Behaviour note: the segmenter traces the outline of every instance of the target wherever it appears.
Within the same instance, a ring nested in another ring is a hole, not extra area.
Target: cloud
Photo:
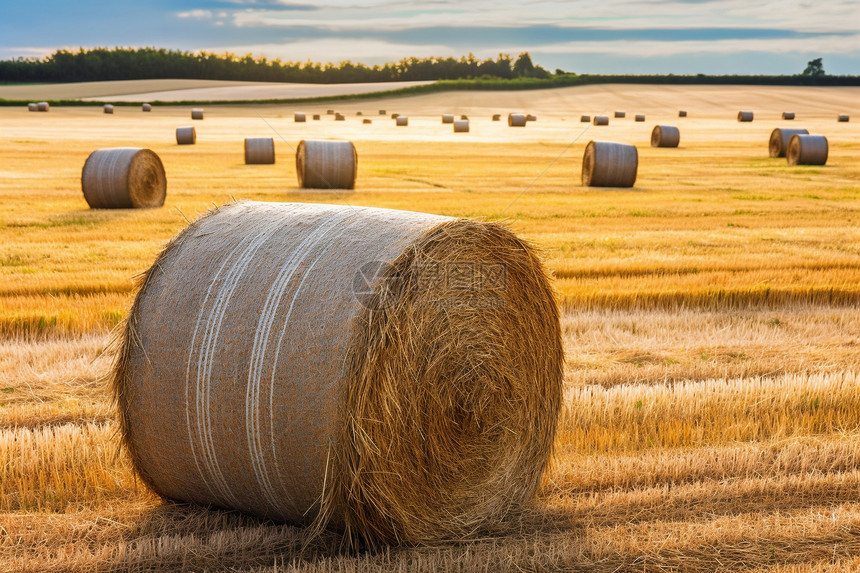
[[[203,19],[211,19],[213,16],[213,12],[209,10],[199,9],[195,9],[195,10],[180,12],[175,15],[180,18]]]

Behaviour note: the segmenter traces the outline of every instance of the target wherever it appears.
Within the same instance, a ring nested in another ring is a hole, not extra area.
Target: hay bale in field
[[[785,120],[794,120],[795,118],[795,112],[782,112],[782,119]]]
[[[837,120],[839,122],[849,122],[850,120],[850,116],[846,114],[839,114]]]
[[[634,121],[637,122],[645,122],[646,118],[647,117],[643,114],[636,114],[634,118]]]
[[[152,111],[152,107],[151,104],[147,103],[143,103],[145,104],[142,104],[142,111],[145,112],[150,112]]]
[[[593,121],[593,126],[609,126],[609,117],[605,115],[595,115]]]
[[[204,120],[203,109],[200,108],[196,108],[191,110],[191,119],[194,120]]]
[[[151,208],[163,206],[166,195],[166,177],[163,165],[157,154],[149,149],[139,148],[108,148],[94,151],[89,155],[82,169],[81,184],[85,200],[91,208]]]
[[[469,119],[468,115],[461,115],[460,118],[462,120],[467,120]]]
[[[769,141],[769,156],[774,158],[785,157],[788,146],[789,139],[796,134],[808,134],[807,129],[786,129],[776,128],[771,133]]]
[[[37,103],[29,103],[28,106],[28,111],[31,112],[37,112],[39,111]]]
[[[626,116],[626,112],[622,111],[615,111],[614,113],[614,117],[617,118],[625,118]]]
[[[789,140],[786,156],[789,165],[825,165],[828,157],[828,142],[826,136],[816,135],[794,134]]]
[[[335,110],[331,109],[328,109],[326,112],[327,115],[333,115],[335,114]]]
[[[469,123],[469,119],[461,119],[453,122],[453,129],[454,133],[468,133],[470,130]]]
[[[582,167],[582,182],[583,186],[606,187],[632,187],[636,179],[638,167],[638,152],[635,146],[617,143],[597,141],[590,141],[587,145],[584,153]]]
[[[493,114],[492,117],[492,121],[501,121],[501,114]]]
[[[365,124],[372,124],[372,120],[365,118],[362,123]]]
[[[581,115],[580,120],[581,123],[590,123],[591,121],[591,116],[589,115]]]
[[[50,104],[47,102],[41,102],[37,103],[37,108],[39,112],[46,112],[50,111]]]
[[[196,143],[196,129],[191,126],[186,127],[180,127],[176,128],[176,140],[178,145],[190,145]]]
[[[299,186],[303,188],[342,189],[354,189],[357,171],[357,153],[353,143],[346,141],[303,141],[299,143],[296,153],[296,168]]]
[[[246,138],[244,141],[244,155],[246,164],[275,164],[275,150],[273,138]]]
[[[336,112],[334,119],[336,121],[345,121],[345,117],[343,114],[337,113]]]
[[[312,120],[320,120],[321,118],[320,114],[316,114],[312,115]]]
[[[408,116],[398,115],[395,119],[396,126],[408,126]]]
[[[378,112],[379,116],[383,116],[387,115],[387,114],[386,110],[382,109],[378,110]]]
[[[525,114],[511,113],[508,116],[508,123],[509,127],[525,127],[527,122]]]
[[[442,124],[452,124],[454,121],[454,115],[452,114],[442,114],[441,119]]]
[[[306,114],[301,112],[295,112],[294,115],[294,122],[298,123],[302,123],[306,122]]]
[[[531,114],[527,114],[526,117],[526,121],[528,122],[532,122],[537,121],[537,117],[536,116]]]
[[[754,113],[751,111],[739,111],[737,117],[737,122],[752,122],[754,118]]]
[[[122,439],[140,479],[168,499],[231,508],[277,520],[337,529],[368,546],[468,538],[529,506],[551,456],[562,400],[564,359],[558,310],[547,274],[534,250],[502,225],[384,209],[331,205],[242,202],[227,205],[197,220],[170,243],[147,272],[128,317],[112,377]]]
[[[114,112],[114,106],[111,104],[105,104],[103,110],[105,114],[113,114]]]
[[[651,136],[651,147],[664,147],[673,148],[678,147],[680,140],[680,132],[678,128],[674,126],[657,125],[653,128]]]
[[[397,116],[398,118],[400,114],[398,113],[392,113],[390,117],[392,118],[390,119],[397,119]]]
[[[361,111],[357,111],[356,114],[356,116],[363,116],[363,112]]]
[[[687,111],[683,110],[680,110],[678,113],[678,117],[683,118],[687,117]]]

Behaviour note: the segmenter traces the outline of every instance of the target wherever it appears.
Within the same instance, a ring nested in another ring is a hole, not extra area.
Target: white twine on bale
[[[354,189],[357,173],[357,152],[353,143],[348,141],[322,141],[302,140],[296,150],[296,169],[299,186],[303,188],[344,189]]]

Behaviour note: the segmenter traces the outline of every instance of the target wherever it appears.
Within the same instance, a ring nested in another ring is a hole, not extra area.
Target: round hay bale
[[[176,128],[176,140],[178,145],[191,145],[196,143],[196,130],[192,125],[187,127],[180,127]]]
[[[739,111],[737,117],[737,122],[752,122],[754,118],[754,113],[751,111]]]
[[[522,114],[514,113],[508,114],[508,123],[509,127],[525,127],[527,122],[526,115]]]
[[[372,120],[370,119],[365,118],[362,123],[365,124],[372,124]]]
[[[294,122],[298,123],[302,123],[306,122],[306,114],[301,112],[295,112],[294,115]]]
[[[94,151],[89,155],[82,169],[81,184],[85,200],[91,208],[97,209],[108,208],[151,208],[163,206],[166,195],[166,177],[163,165],[157,154],[149,149],[139,148],[108,148]]]
[[[152,111],[152,107],[151,104],[147,103],[143,103],[145,104],[142,104],[142,111],[145,112],[150,112]]]
[[[361,111],[357,111],[356,114],[356,116],[363,116],[363,112]]]
[[[327,115],[333,115],[335,114],[335,110],[331,109],[328,109],[326,112]]]
[[[114,106],[111,104],[105,104],[103,110],[105,114],[113,114],[114,112]]]
[[[492,121],[501,121],[501,114],[493,114],[492,117]]]
[[[680,110],[678,113],[678,117],[683,118],[687,117],[687,111],[683,110]]]
[[[444,114],[441,116],[441,120],[442,124],[453,124],[454,120],[454,115],[452,114]]]
[[[337,113],[336,112],[334,120],[337,121],[345,121],[345,117],[343,114]]]
[[[379,116],[383,116],[387,115],[387,114],[386,110],[382,109],[378,110],[378,112]]]
[[[617,118],[625,118],[626,116],[626,112],[622,111],[615,111],[614,113],[614,117]]]
[[[469,123],[469,119],[461,119],[453,122],[453,129],[454,133],[468,133],[470,130]]]
[[[316,114],[312,115],[312,120],[320,120],[321,118],[320,114]]]
[[[468,115],[461,115],[460,118],[462,120],[467,120],[469,119]]]
[[[647,117],[643,114],[636,114],[634,118],[634,121],[637,122],[645,122],[646,118]]]
[[[37,108],[39,112],[46,112],[50,111],[50,104],[47,102],[41,102],[37,103]]]
[[[303,141],[299,143],[296,153],[296,168],[299,186],[303,188],[342,189],[354,189],[357,171],[357,153],[353,143],[346,141]]]
[[[38,104],[36,103],[29,103],[28,106],[28,111],[31,112],[37,112],[39,111]]]
[[[528,508],[550,460],[562,401],[564,360],[559,315],[549,278],[534,250],[502,225],[392,210],[336,205],[242,202],[226,205],[194,222],[168,245],[146,274],[129,315],[112,377],[122,439],[138,476],[156,492],[169,499],[230,508],[276,520],[342,530],[349,540],[371,546],[468,538]]]
[[[392,118],[390,119],[397,119],[397,116],[398,118],[400,114],[398,113],[392,113],[390,117]]]
[[[191,119],[194,120],[203,120],[204,118],[203,113],[203,109],[197,108],[191,110]]]
[[[275,164],[275,150],[273,138],[246,138],[244,141],[244,155],[246,164]]]
[[[396,126],[408,126],[408,117],[406,116],[399,115],[395,118]]]
[[[593,121],[593,126],[609,126],[609,117],[605,115],[595,115]]]
[[[769,156],[774,158],[785,157],[788,146],[789,139],[796,134],[808,134],[807,129],[786,129],[776,128],[771,133],[769,141]]]
[[[789,165],[825,165],[828,157],[828,142],[826,136],[816,135],[793,134],[789,140],[786,156]]]
[[[651,147],[664,147],[673,148],[678,147],[680,140],[680,132],[678,128],[674,126],[657,125],[653,128],[651,136]]]
[[[839,114],[837,120],[839,122],[849,122],[850,120],[850,116],[846,114]]]
[[[537,121],[537,117],[535,115],[529,114],[527,115],[526,116],[526,121],[528,122],[532,122]]]
[[[590,123],[591,121],[591,116],[589,115],[581,115],[580,120],[581,123]]]
[[[795,118],[795,112],[782,112],[782,119],[785,120],[794,120]]]
[[[587,144],[583,158],[582,169],[582,182],[583,186],[604,187],[632,187],[636,179],[638,167],[638,152],[635,146],[617,143],[597,141],[592,140]]]

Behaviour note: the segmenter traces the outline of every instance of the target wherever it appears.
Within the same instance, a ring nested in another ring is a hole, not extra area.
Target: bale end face
[[[638,167],[638,152],[635,146],[617,143],[596,141],[590,141],[587,145],[583,158],[582,169],[582,182],[584,186],[603,187],[632,187],[636,179]]]
[[[28,111],[31,112],[37,112],[39,111],[37,103],[29,103],[28,106]]]
[[[37,103],[37,108],[39,112],[46,112],[50,111],[50,104],[47,102],[41,102]]]
[[[82,170],[81,185],[85,200],[91,208],[150,208],[161,207],[164,203],[166,195],[166,177],[163,165],[158,155],[149,149],[137,148],[110,148],[93,151],[87,159]]]
[[[791,137],[796,134],[808,134],[807,129],[789,129],[775,128],[770,135],[768,146],[769,152],[769,156],[775,158],[785,157],[788,148],[788,144]]]

